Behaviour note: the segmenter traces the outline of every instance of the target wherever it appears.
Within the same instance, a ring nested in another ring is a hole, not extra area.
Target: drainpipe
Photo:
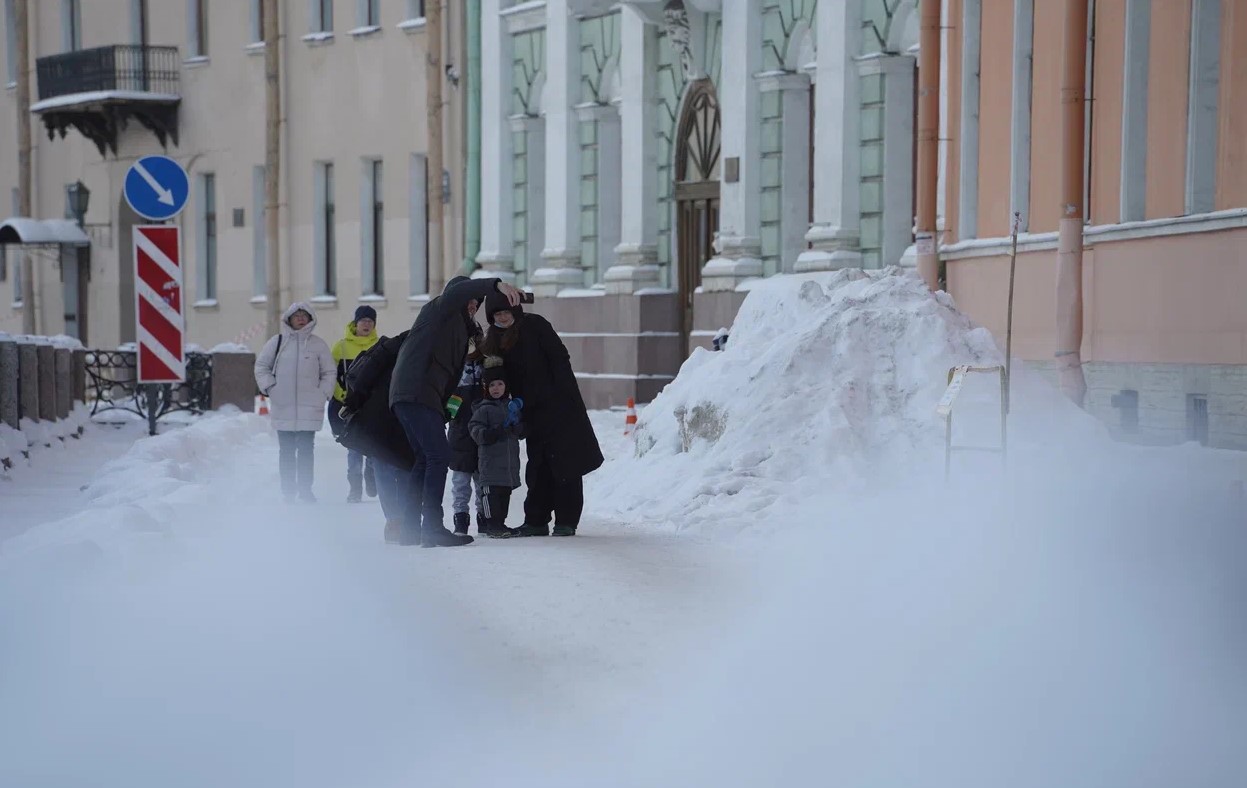
[[[24,217],[32,217],[32,139],[30,109],[30,54],[28,0],[17,0],[15,5],[16,57],[18,68],[16,93],[19,178],[18,183],[18,214]],[[23,332],[29,335],[37,333],[34,269],[31,253],[23,250],[20,264],[22,273],[22,316]]]
[[[426,93],[427,179],[429,285],[429,294],[440,294],[446,280],[444,253],[443,154],[443,93],[442,89],[443,35],[443,0],[426,1]]]
[[[938,290],[938,241],[936,237],[936,225],[938,190],[938,169],[941,0],[920,0],[920,17],[919,84],[917,142],[918,172],[916,244],[918,272],[931,291]]]
[[[467,0],[465,8],[467,21],[467,144],[465,228],[465,253],[462,267],[464,275],[470,275],[480,250],[481,240],[481,0]]]
[[[265,227],[266,249],[266,331],[270,336],[279,332],[282,312],[280,270],[280,172],[281,150],[281,79],[279,14],[277,0],[264,0],[262,7],[264,29],[266,90],[265,131]]]
[[[1088,0],[1066,0],[1065,10],[1061,105],[1063,136],[1061,193],[1062,201],[1059,229],[1056,292],[1057,343],[1056,356],[1061,389],[1076,405],[1083,406],[1086,390],[1080,351],[1083,337],[1083,237],[1085,208],[1084,204],[1085,98],[1088,16]]]

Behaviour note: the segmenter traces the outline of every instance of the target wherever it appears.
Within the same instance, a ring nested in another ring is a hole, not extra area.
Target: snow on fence
[[[85,353],[80,343],[69,337],[11,336],[0,332],[0,470],[8,470],[19,457],[29,458],[31,450],[80,437],[87,421],[85,401],[85,375],[82,370]]]

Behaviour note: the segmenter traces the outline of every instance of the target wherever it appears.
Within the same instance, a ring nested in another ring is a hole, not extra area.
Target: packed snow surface
[[[377,504],[345,505],[344,453],[323,431],[317,435],[317,506],[279,503],[275,442],[262,416],[217,414],[136,442],[72,491],[82,509],[67,518],[58,510],[0,547],[0,785],[357,786],[836,786],[880,788],[1172,788],[1242,788],[1247,724],[1247,527],[1230,482],[1247,478],[1243,455],[1188,446],[1157,450],[1117,445],[1034,374],[1016,375],[1008,458],[959,456],[943,483],[943,422],[934,414],[950,365],[998,361],[991,338],[907,276],[846,274],[767,281],[752,289],[725,352],[697,354],[643,417],[636,444],[623,438],[623,413],[592,414],[608,463],[588,480],[585,518],[575,539],[490,540],[452,551],[384,546]],[[956,442],[986,445],[999,438],[999,385],[985,377],[966,387],[956,405]],[[40,459],[55,456],[55,445],[0,485],[0,507]],[[83,445],[123,433],[90,424]],[[511,523],[518,524],[524,495],[515,495]]]

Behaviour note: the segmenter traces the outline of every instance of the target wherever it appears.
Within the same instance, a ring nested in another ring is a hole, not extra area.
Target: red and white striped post
[[[157,384],[182,383],[186,377],[184,349],[183,275],[181,263],[180,227],[173,225],[140,225],[133,228],[137,338],[137,383],[147,387],[149,431],[154,435],[160,388]]]

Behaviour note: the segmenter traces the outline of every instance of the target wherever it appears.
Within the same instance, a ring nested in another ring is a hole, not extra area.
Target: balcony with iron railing
[[[133,118],[154,133],[164,147],[170,138],[177,145],[177,111],[181,101],[179,89],[180,60],[177,48],[139,45],[115,45],[68,52],[39,58],[36,63],[39,99],[30,110],[42,118],[50,138],[64,137],[70,128],[76,129],[93,142],[104,156],[109,149],[116,155],[118,135]]]

